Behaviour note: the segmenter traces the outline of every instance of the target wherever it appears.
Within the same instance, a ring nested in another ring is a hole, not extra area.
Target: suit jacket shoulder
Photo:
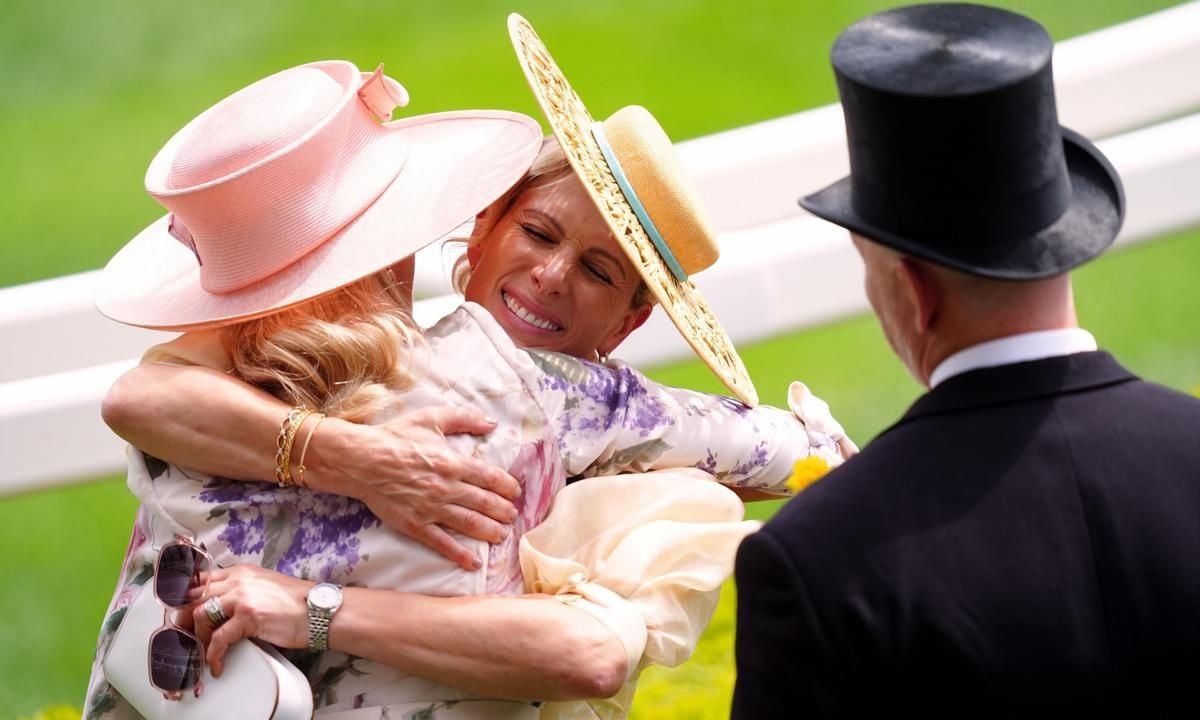
[[[1138,379],[1104,352],[1094,352],[973,371],[950,379],[917,401],[904,417],[848,462],[790,501],[764,528],[805,581],[805,592],[830,646],[839,648],[842,663],[857,670],[859,684],[897,697],[956,688],[1013,712],[1031,711],[1039,701],[1089,696],[1101,704],[1121,699],[1086,689],[1106,686],[1122,698],[1175,697],[1168,688],[1184,667],[1200,667],[1200,401]]]

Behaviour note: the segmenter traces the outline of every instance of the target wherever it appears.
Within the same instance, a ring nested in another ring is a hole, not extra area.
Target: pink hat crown
[[[229,96],[196,117],[172,137],[152,161],[145,178],[147,192],[170,211],[140,232],[111,258],[97,283],[95,301],[100,312],[120,322],[149,328],[185,330],[219,327],[266,315],[328,293],[388,267],[453,231],[503,195],[528,170],[543,141],[538,123],[526,115],[498,110],[466,110],[390,118],[395,107],[407,104],[407,92],[379,68],[369,74],[342,60],[307,64],[279,72]]]
[[[339,84],[325,72],[316,68],[305,67],[258,82],[240,91],[222,112],[207,113],[193,128],[190,142],[180,147],[172,160],[165,184],[172,189],[186,189],[218,179],[258,162],[285,148],[317,125],[336,108],[344,94]],[[249,128],[269,128],[270,133],[246,132]]]
[[[146,190],[171,212],[171,234],[194,251],[200,267],[200,284],[207,292],[224,293],[242,289],[277,272],[314,250],[370,206],[400,173],[409,147],[402,135],[387,132],[380,121],[389,120],[393,108],[408,101],[402,87],[379,70],[367,76],[345,61],[328,61],[291,68],[254,83],[207,110],[177,133],[155,157],[146,175]]]

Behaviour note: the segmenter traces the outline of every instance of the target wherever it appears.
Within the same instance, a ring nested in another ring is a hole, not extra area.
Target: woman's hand
[[[499,542],[516,511],[511,501],[519,491],[519,484],[504,471],[451,449],[444,436],[462,433],[481,435],[491,432],[495,425],[474,409],[441,407],[416,411],[379,426],[357,425],[329,417],[314,432],[311,418],[297,434],[302,438],[313,432],[304,456],[304,483],[319,491],[354,497],[362,501],[392,529],[418,540],[466,569],[477,569],[479,561],[444,528],[487,542]],[[273,482],[277,436],[288,406],[262,391],[224,373],[206,367],[145,363],[128,372],[111,388],[102,405],[103,418],[117,434],[144,451],[173,464],[232,479]]]
[[[388,526],[425,544],[468,571],[479,568],[481,561],[445,530],[449,528],[467,536],[494,543],[503,540],[517,511],[511,501],[520,491],[519,483],[503,470],[450,448],[445,435],[465,433],[483,436],[496,426],[475,409],[445,406],[417,410],[380,425],[360,425],[329,419],[318,428],[313,441],[319,452],[308,451],[320,464],[314,467],[328,490],[360,499]]]
[[[592,614],[547,595],[435,597],[386,590],[345,587],[343,605],[329,626],[329,648],[362,657],[477,695],[508,699],[578,699],[609,696],[618,691],[629,675],[629,659],[624,645],[611,628]],[[249,564],[210,571],[207,590],[190,612],[194,630],[206,648],[206,659],[215,677],[223,672],[223,658],[233,643],[251,637],[285,648],[309,648],[307,594],[314,584]],[[209,619],[204,600],[215,598],[225,619],[218,627]]]
[[[227,620],[215,628],[201,601],[193,608],[192,615],[195,631],[206,648],[206,659],[215,677],[223,672],[223,658],[229,647],[239,639],[254,637],[282,648],[308,648],[309,636],[306,593],[314,584],[256,566],[240,565],[232,568],[212,570],[205,598],[218,598],[221,609]]]
[[[807,429],[825,434],[836,442],[842,459],[847,460],[858,452],[857,446],[846,434],[840,423],[834,418],[827,403],[814,395],[803,382],[792,382],[788,390],[788,403],[791,410]]]

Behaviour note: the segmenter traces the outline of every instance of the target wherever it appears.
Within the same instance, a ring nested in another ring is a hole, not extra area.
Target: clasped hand
[[[365,503],[386,525],[426,545],[467,570],[479,569],[482,561],[451,535],[448,530],[491,543],[501,542],[509,531],[508,524],[517,516],[513,501],[521,491],[517,481],[501,469],[451,448],[445,436],[456,434],[485,435],[497,425],[475,409],[443,406],[417,410],[378,425],[338,424],[337,435],[342,439],[328,471],[337,473],[349,493]]]
[[[306,594],[314,583],[252,565],[240,565],[226,569],[216,568],[209,573],[209,584],[203,597],[197,596],[191,612],[192,626],[205,648],[206,660],[215,678],[223,673],[223,659],[230,646],[241,638],[256,638],[281,648],[303,649],[309,647]],[[219,598],[222,613],[227,619],[218,626],[210,618],[201,599]]]

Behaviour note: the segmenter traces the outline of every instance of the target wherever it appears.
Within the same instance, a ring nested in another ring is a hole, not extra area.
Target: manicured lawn
[[[194,115],[233,90],[281,68],[318,59],[346,58],[369,70],[381,61],[410,90],[412,114],[468,107],[501,107],[538,114],[510,50],[504,23],[508,12],[517,9],[532,21],[595,115],[605,116],[625,104],[643,104],[656,113],[672,138],[683,139],[807,109],[837,99],[826,56],[838,30],[863,15],[899,3],[877,0],[824,3],[783,0],[658,0],[602,0],[598,2],[466,0],[391,2],[303,0],[182,3],[153,0],[9,0],[0,27],[0,60],[8,70],[0,100],[0,131],[5,171],[0,177],[4,211],[4,261],[0,265],[0,286],[100,267],[114,251],[163,211],[140,190],[147,163],[168,137]],[[1169,0],[1004,0],[993,3],[1038,17],[1056,38],[1066,38],[1175,4]]]
[[[94,638],[127,538],[134,505],[118,478],[87,485],[0,501],[0,577],[22,579],[0,585],[0,605],[10,614],[0,628],[0,717],[11,717],[57,701],[79,705]],[[1076,277],[1082,322],[1136,372],[1182,390],[1200,390],[1200,322],[1194,314],[1200,295],[1188,282],[1193,268],[1200,267],[1200,233],[1192,233],[1115,253],[1083,269]],[[872,317],[859,317],[746,348],[744,356],[764,399],[778,403],[788,382],[801,378],[830,403],[853,437],[863,444],[901,413],[920,391],[890,354]],[[733,593],[728,590],[692,661],[674,670],[653,669],[645,675],[635,708],[637,717],[719,718],[725,716],[732,686]],[[653,371],[659,381],[711,390],[717,389],[705,370],[694,362]],[[778,502],[753,504],[750,516],[768,518]]]
[[[514,7],[530,18],[597,116],[634,102],[649,106],[678,140],[822,105],[836,96],[825,57],[837,30],[858,17],[894,3],[864,0],[840,3],[755,2],[497,2],[385,3],[271,2],[209,3],[20,1],[7,3],[0,29],[0,58],[10,70],[0,100],[0,136],[6,172],[0,174],[4,226],[0,286],[99,267],[123,243],[162,211],[140,191],[142,176],[153,153],[182,123],[233,89],[275,70],[309,60],[344,56],[369,69],[380,60],[411,90],[413,113],[489,105],[536,113],[508,47],[503,18]],[[95,637],[127,539],[134,504],[117,478],[0,501],[0,609],[0,719],[22,716],[56,703],[80,705]],[[1138,373],[1181,389],[1200,388],[1200,294],[1193,280],[1200,263],[1200,233],[1193,232],[1114,254],[1082,270],[1077,281],[1081,321]],[[743,350],[764,401],[780,403],[788,380],[803,379],[831,405],[860,445],[885,427],[918,394],[918,387],[892,358],[873,320],[862,317],[787,336]],[[731,685],[732,594],[727,594],[694,659],[678,670],[648,672],[635,710],[638,717],[716,718],[726,716]],[[998,2],[1040,18],[1058,39],[1171,5],[1161,0],[1077,1]],[[664,382],[716,391],[718,387],[695,362],[654,372]],[[754,516],[767,517],[778,503],[752,506]],[[61,452],[70,452],[70,438],[62,438]]]
[[[1192,231],[1147,245],[1116,252],[1084,268],[1074,276],[1080,322],[1096,335],[1100,343],[1139,375],[1200,396],[1200,320],[1194,309],[1200,306],[1200,294],[1191,280],[1200,264],[1200,232]],[[873,318],[863,317],[799,333],[747,348],[743,355],[765,402],[780,402],[788,381],[802,379],[829,403],[852,437],[862,445],[902,414],[920,390],[891,355]],[[702,638],[695,656],[678,669],[651,668],[643,677],[633,717],[648,719],[661,717],[703,719],[726,717],[732,694],[735,599],[732,583],[728,583],[715,617]],[[652,372],[659,381],[716,391],[716,384],[696,362]],[[781,502],[751,504],[748,515],[764,519],[770,516]]]

